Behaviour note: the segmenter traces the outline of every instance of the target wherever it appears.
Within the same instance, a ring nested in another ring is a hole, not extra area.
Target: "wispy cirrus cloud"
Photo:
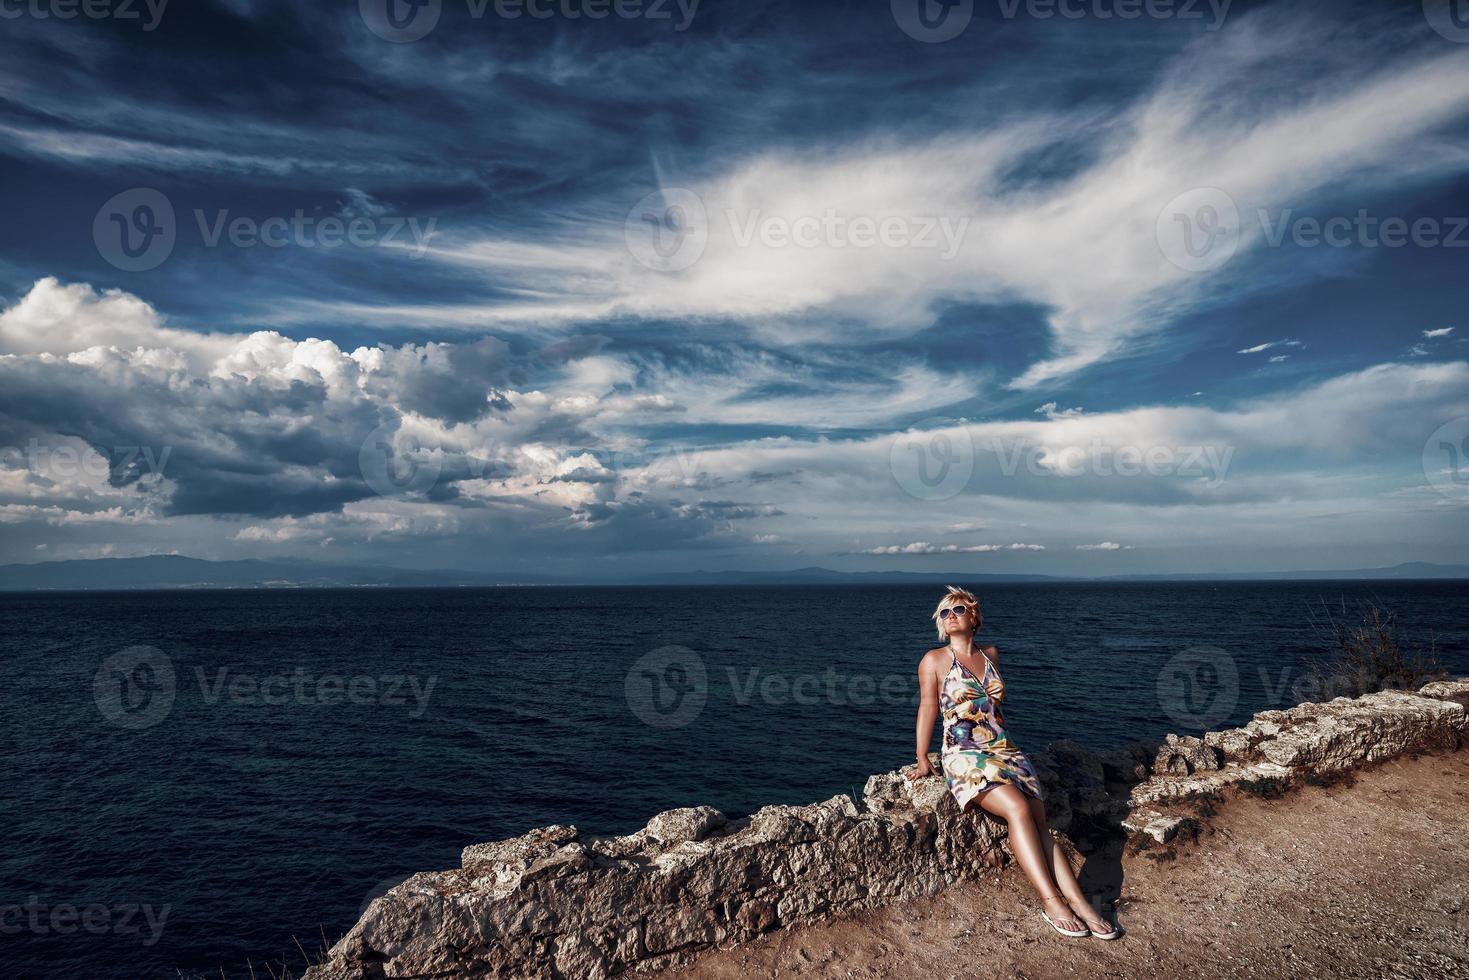
[[[1288,339],[1283,340],[1267,342],[1259,344],[1237,351],[1238,354],[1246,355],[1260,353],[1280,346],[1297,347],[1305,346],[1299,341]]]
[[[800,343],[831,340],[854,322],[869,334],[908,334],[931,323],[943,302],[1031,302],[1048,309],[1051,353],[1009,381],[1015,388],[1035,388],[1149,341],[1190,310],[1215,302],[1220,288],[1252,288],[1234,272],[1248,268],[1243,260],[1203,274],[1173,265],[1160,247],[1154,222],[1180,194],[1204,186],[1224,189],[1243,215],[1320,202],[1343,192],[1440,180],[1469,169],[1469,146],[1443,128],[1469,118],[1469,51],[1410,45],[1365,73],[1360,56],[1369,43],[1313,18],[1266,9],[1239,19],[1225,37],[1201,39],[1132,104],[1105,115],[1057,112],[919,139],[876,136],[814,151],[771,147],[710,173],[662,172],[662,196],[645,205],[652,213],[692,203],[702,247],[698,260],[672,274],[641,266],[626,247],[624,226],[635,199],[598,199],[575,221],[545,227],[532,239],[462,234],[430,253],[436,259],[517,283],[522,298],[451,310],[409,307],[380,312],[398,318],[450,316],[503,325],[636,317],[711,323],[736,319],[768,338]],[[767,219],[820,221],[833,215],[838,220],[947,218],[966,222],[953,250],[900,247],[854,248],[819,230],[808,245],[775,244],[747,230]],[[1085,147],[1085,164],[1071,177],[1015,189],[1008,178],[1027,159],[1060,146]],[[1263,240],[1258,221],[1240,222],[1238,250],[1246,254]],[[1305,49],[1313,53],[1294,67],[1276,56]],[[1275,341],[1242,350],[1252,354],[1295,341]],[[1215,111],[1227,92],[1230,112]]]
[[[1020,18],[916,49],[885,10],[754,2],[720,6],[676,38],[614,25],[453,22],[418,44],[385,45],[352,10],[257,1],[198,5],[160,70],[155,49],[63,23],[21,19],[0,40],[6,173],[16,197],[0,267],[10,297],[0,323],[0,515],[10,556],[176,551],[220,557],[297,552],[443,565],[520,560],[577,571],[600,556],[671,567],[712,551],[733,565],[833,559],[857,568],[882,558],[1087,570],[1115,558],[1159,568],[1282,560],[1360,566],[1360,552],[1440,557],[1462,542],[1462,502],[1433,447],[1458,444],[1469,379],[1451,323],[1462,298],[1430,266],[1448,252],[1294,248],[1268,240],[1284,214],[1349,215],[1376,202],[1462,213],[1450,196],[1469,168],[1469,50],[1425,31],[1420,16],[1355,5],[1272,5],[1235,13],[1217,33],[1141,21],[1124,32]],[[423,259],[397,251],[203,247],[193,229],[195,207],[251,217],[409,211],[439,228]],[[107,263],[88,233],[100,201],[134,184],[165,189],[179,215],[180,244],[163,267],[134,277]],[[1163,240],[1180,194],[1219,190],[1240,216],[1223,261],[1193,270]],[[424,492],[380,493],[358,457],[370,435],[436,473]],[[699,255],[671,270],[652,243],[679,249],[668,206],[697,206]],[[173,453],[157,471],[107,458],[111,448],[136,443]],[[33,439],[89,465],[32,467],[23,452]],[[1401,316],[1370,301],[1402,291],[1421,305]]]

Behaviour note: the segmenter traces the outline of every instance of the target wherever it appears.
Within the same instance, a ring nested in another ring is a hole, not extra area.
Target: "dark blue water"
[[[310,951],[348,929],[369,893],[414,871],[455,867],[463,845],[517,835],[536,824],[571,823],[590,833],[628,833],[661,809],[707,802],[735,815],[772,802],[804,803],[859,789],[868,775],[912,761],[916,660],[937,641],[928,617],[943,591],[930,586],[214,592],[0,595],[0,636],[10,671],[1,693],[8,764],[0,806],[0,959],[5,977],[88,978],[248,977],[247,959],[302,969],[293,936]],[[1459,583],[993,585],[983,590],[986,639],[1001,645],[1010,733],[1028,751],[1065,736],[1105,749],[1139,738],[1239,724],[1257,710],[1296,703],[1305,662],[1324,648],[1310,620],[1372,598],[1397,614],[1408,642],[1436,641],[1445,665],[1469,674],[1469,585]]]

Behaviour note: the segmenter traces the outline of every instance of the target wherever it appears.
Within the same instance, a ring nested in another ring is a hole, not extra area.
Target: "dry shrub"
[[[1396,614],[1373,602],[1363,602],[1357,621],[1350,621],[1344,599],[1338,614],[1323,602],[1321,614],[1312,614],[1311,621],[1327,650],[1326,655],[1311,665],[1307,673],[1324,697],[1353,697],[1384,690],[1415,691],[1426,682],[1444,678],[1448,673],[1438,661],[1436,645],[1432,640],[1428,646],[1406,650],[1399,638]]]

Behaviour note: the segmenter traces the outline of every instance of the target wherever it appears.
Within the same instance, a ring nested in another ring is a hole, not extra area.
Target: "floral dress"
[[[944,720],[942,764],[947,783],[961,810],[982,793],[1007,782],[1039,800],[1044,798],[1038,779],[1030,762],[1007,735],[1000,709],[1006,687],[986,654],[984,676],[978,679],[951,654],[952,664],[941,685],[940,704]]]

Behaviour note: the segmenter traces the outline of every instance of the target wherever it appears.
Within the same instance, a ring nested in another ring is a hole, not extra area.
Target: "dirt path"
[[[1013,865],[979,883],[957,886],[937,898],[905,903],[804,929],[780,931],[741,948],[712,951],[682,970],[647,975],[661,980],[742,980],[746,978],[1006,978],[1099,977],[1203,980],[1256,977],[1433,978],[1469,978],[1469,755],[1469,750],[1399,759],[1360,771],[1352,785],[1301,788],[1276,801],[1231,796],[1195,843],[1181,847],[1175,860],[1158,860],[1154,852],[1093,854],[1081,871],[1084,888],[1117,896],[1118,918],[1128,934],[1116,942],[1061,937],[1045,926],[1027,881]]]

